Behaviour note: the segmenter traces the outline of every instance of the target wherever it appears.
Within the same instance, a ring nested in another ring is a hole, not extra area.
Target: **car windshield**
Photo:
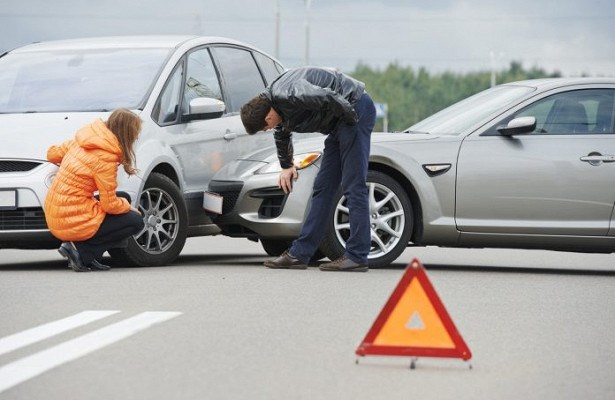
[[[519,99],[535,89],[527,86],[509,85],[501,85],[478,93],[452,105],[421,121],[407,129],[406,132],[417,132],[446,135],[458,135],[466,131],[492,114],[511,105],[514,101]]]
[[[170,49],[149,48],[145,49],[138,49],[107,49],[42,51],[18,53],[10,53],[0,58],[0,113],[51,112],[74,111],[103,111],[121,107],[136,109],[142,104]]]

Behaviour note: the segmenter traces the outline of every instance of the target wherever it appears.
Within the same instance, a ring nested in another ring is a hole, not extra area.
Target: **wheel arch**
[[[182,187],[181,180],[179,177],[179,175],[175,169],[170,163],[162,162],[154,167],[149,173],[148,176],[153,173],[158,173],[163,175],[167,177],[173,181],[178,187],[182,191]],[[145,177],[144,182],[148,179]]]
[[[414,243],[420,242],[422,236],[423,228],[422,207],[419,196],[412,182],[402,173],[389,165],[377,162],[369,162],[369,170],[377,171],[386,174],[398,182],[402,186],[412,203],[414,223],[413,230],[411,237],[411,241]]]

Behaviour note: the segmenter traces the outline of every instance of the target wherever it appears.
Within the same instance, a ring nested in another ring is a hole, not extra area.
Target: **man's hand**
[[[298,174],[296,169],[293,165],[293,167],[282,169],[279,176],[278,185],[285,193],[289,193],[292,191],[293,181],[298,179]]]

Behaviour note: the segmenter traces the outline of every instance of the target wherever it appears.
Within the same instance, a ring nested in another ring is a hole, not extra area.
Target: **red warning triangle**
[[[430,282],[422,264],[415,258],[407,267],[404,274],[363,341],[356,350],[356,354],[360,356],[371,355],[383,355],[435,357],[449,357],[467,360],[471,359],[471,353],[447,312]]]

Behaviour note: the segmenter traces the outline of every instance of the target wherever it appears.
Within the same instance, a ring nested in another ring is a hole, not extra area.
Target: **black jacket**
[[[275,128],[274,135],[279,160],[282,168],[288,168],[292,166],[293,152],[291,137],[293,132],[317,132],[328,134],[334,131],[338,124],[342,122],[352,125],[357,124],[357,115],[353,106],[364,93],[365,84],[339,72],[331,69],[314,67],[301,67],[286,71],[268,86],[262,94],[271,102],[273,108],[282,117],[282,123]]]

